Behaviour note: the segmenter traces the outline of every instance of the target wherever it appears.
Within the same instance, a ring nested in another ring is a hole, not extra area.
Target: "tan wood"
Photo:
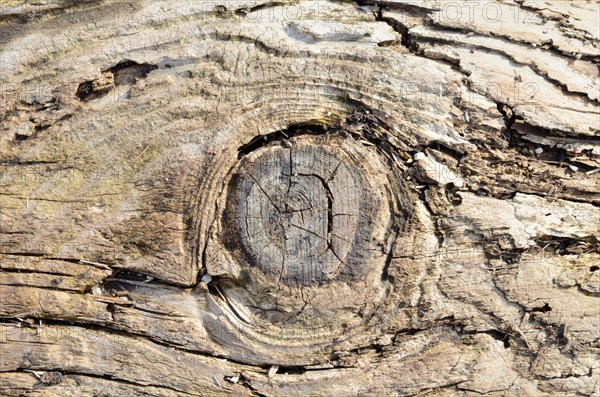
[[[593,1],[482,1],[282,2],[141,0],[127,3],[108,0],[88,2],[7,0],[0,8],[0,396],[75,396],[600,396],[600,217],[599,4]]]

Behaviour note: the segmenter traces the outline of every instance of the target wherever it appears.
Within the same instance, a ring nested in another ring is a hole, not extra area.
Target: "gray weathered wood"
[[[140,0],[134,3],[7,0],[0,7],[0,395],[269,396],[600,396],[600,148],[598,3],[589,1],[484,1],[281,2]]]

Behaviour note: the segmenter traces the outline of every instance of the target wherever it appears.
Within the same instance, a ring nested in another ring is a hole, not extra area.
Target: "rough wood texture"
[[[43,396],[223,396],[600,396],[600,153],[599,4],[591,1],[493,1],[471,2],[418,1],[347,2],[143,1],[8,1],[0,4],[0,394]]]

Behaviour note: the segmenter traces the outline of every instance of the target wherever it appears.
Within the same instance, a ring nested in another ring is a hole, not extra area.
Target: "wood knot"
[[[293,139],[293,144],[267,146],[253,152],[243,158],[231,179],[227,199],[227,209],[224,216],[225,232],[229,247],[239,250],[248,266],[257,267],[274,280],[290,285],[314,285],[333,280],[339,275],[349,279],[365,273],[369,268],[367,251],[374,237],[384,238],[382,233],[373,232],[389,225],[390,208],[380,176],[368,168],[378,165],[372,161],[365,164],[362,146],[350,141],[305,136]]]
[[[260,339],[266,355],[272,354],[274,346],[296,346],[294,351],[318,349],[351,330],[359,333],[373,311],[389,296],[391,279],[386,276],[397,239],[405,231],[412,205],[392,157],[384,152],[385,145],[364,144],[364,137],[335,131],[304,130],[287,130],[252,139],[239,151],[240,155],[222,178],[223,188],[214,208],[217,212],[215,223],[208,237],[202,258],[207,273],[212,276],[208,291],[228,324],[240,332],[240,338]],[[295,359],[290,349],[290,361]]]
[[[249,262],[266,273],[278,277],[283,283],[304,285],[323,282],[329,279],[343,267],[347,266],[347,258],[355,238],[361,207],[373,204],[366,202],[361,176],[357,168],[351,165],[340,148],[319,146],[311,142],[302,141],[288,147],[274,146],[266,148],[247,157],[233,179],[228,202],[228,215],[229,231],[240,244]]]

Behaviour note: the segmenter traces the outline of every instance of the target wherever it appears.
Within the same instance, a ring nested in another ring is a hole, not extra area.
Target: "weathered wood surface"
[[[600,155],[599,4],[591,1],[543,1],[465,2],[422,1],[344,2],[71,1],[9,2],[1,2],[0,33],[0,395],[177,396],[181,395],[336,396],[600,396]]]

